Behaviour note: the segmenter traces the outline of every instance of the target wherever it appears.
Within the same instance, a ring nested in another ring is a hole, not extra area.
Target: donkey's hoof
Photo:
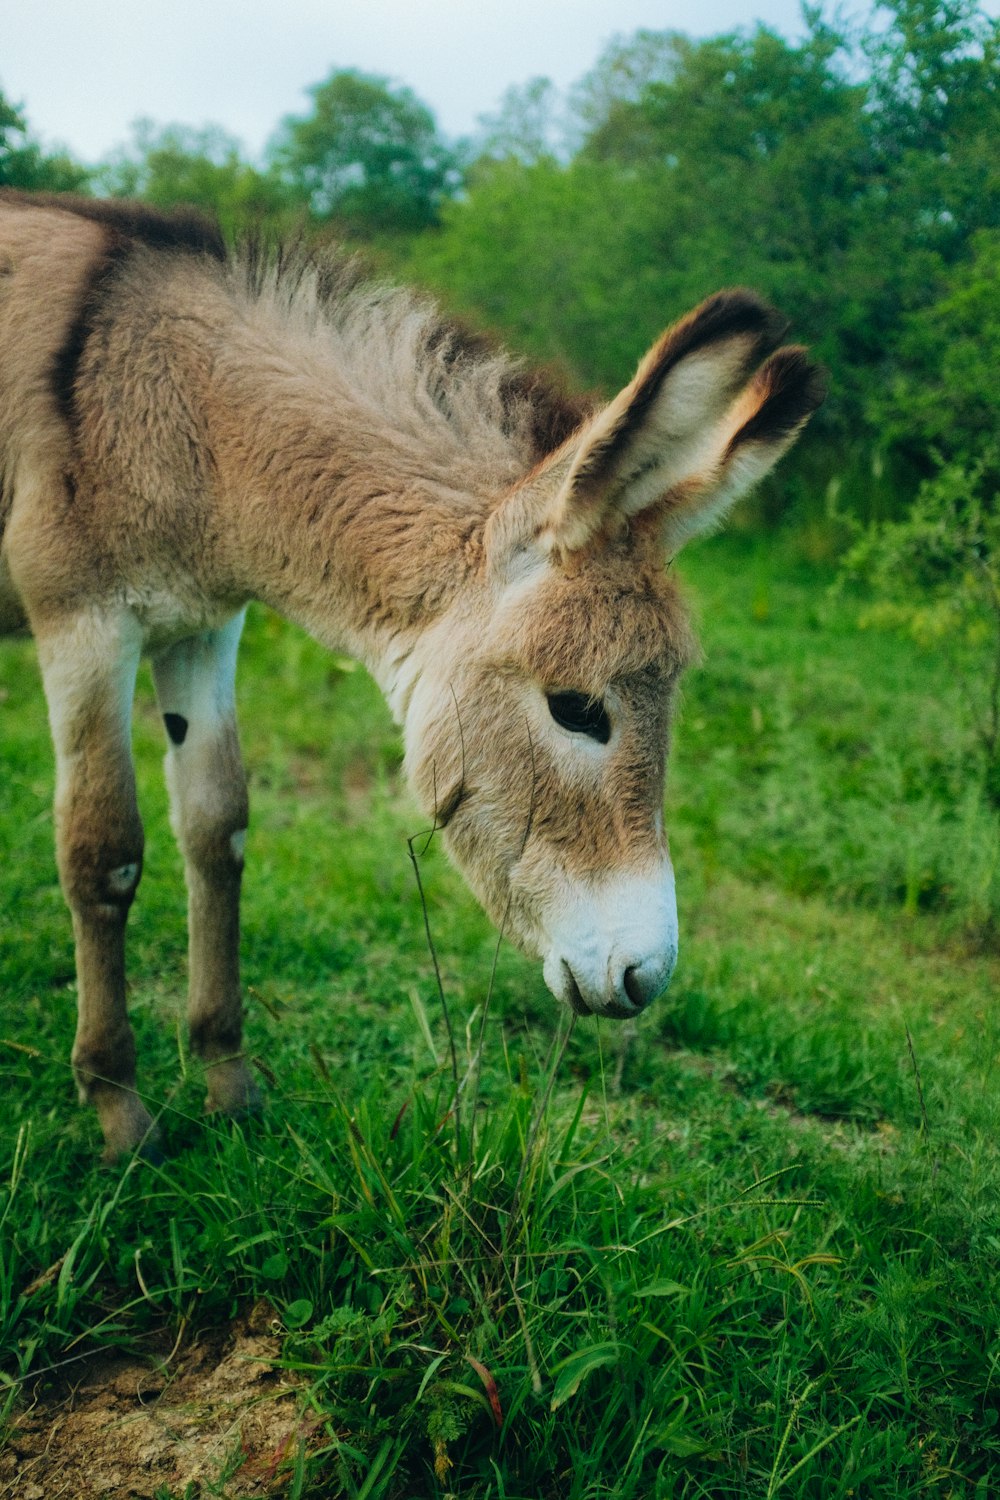
[[[137,1143],[124,1148],[119,1148],[106,1145],[101,1155],[101,1166],[110,1169],[120,1169],[134,1159],[149,1165],[158,1167],[164,1165],[167,1159],[160,1143],[158,1131],[147,1135]]]
[[[224,1108],[213,1102],[210,1097],[206,1097],[204,1108],[204,1115],[238,1123],[248,1123],[262,1119],[265,1113],[263,1096],[259,1096],[252,1100],[237,1106]]]
[[[242,1061],[228,1061],[210,1066],[207,1073],[208,1087],[204,1110],[209,1114],[221,1113],[231,1118],[242,1119],[257,1117],[263,1113],[264,1099],[261,1091],[249,1070]]]
[[[147,1138],[136,1150],[136,1157],[148,1165],[158,1167],[165,1165],[167,1157],[158,1140],[154,1138]]]
[[[167,1159],[162,1147],[161,1136],[158,1128],[151,1120],[149,1125],[138,1138],[122,1142],[107,1142],[101,1156],[102,1165],[111,1168],[120,1168],[133,1159],[150,1165],[159,1166],[163,1165]]]
[[[164,1160],[159,1145],[159,1128],[134,1090],[125,1088],[108,1088],[93,1092],[93,1101],[96,1106],[105,1142],[102,1161],[105,1165],[116,1166],[134,1157],[147,1161]]]

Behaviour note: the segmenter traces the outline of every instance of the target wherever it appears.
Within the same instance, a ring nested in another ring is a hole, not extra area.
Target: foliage
[[[443,230],[414,244],[407,268],[471,312],[503,327],[530,353],[556,350],[584,382],[615,389],[655,330],[721,284],[750,283],[793,315],[795,334],[814,347],[831,370],[832,397],[789,467],[799,522],[821,511],[823,488],[815,475],[835,473],[854,513],[875,515],[899,508],[932,468],[928,433],[906,428],[905,412],[887,411],[887,391],[934,388],[942,368],[959,366],[952,330],[970,278],[981,279],[984,304],[1000,195],[995,141],[1000,131],[1000,26],[965,0],[898,0],[852,31],[810,10],[805,38],[794,45],[763,27],[697,42],[676,33],[641,32],[615,43],[574,93],[575,144],[567,159],[509,152],[502,171],[475,169],[464,198],[446,207]],[[951,389],[949,415],[972,428],[993,390],[971,375]]]
[[[75,162],[65,153],[47,153],[31,136],[22,110],[10,103],[0,90],[0,186],[24,190],[55,191],[79,191],[87,188],[89,177],[87,170]]]
[[[308,203],[311,214],[319,221],[335,221],[344,231],[360,236],[423,230],[437,222],[440,205],[459,184],[458,157],[440,138],[432,115],[409,88],[393,85],[388,79],[351,69],[336,71],[310,90],[314,106],[307,116],[287,118],[271,148],[272,159],[284,182]]]
[[[907,318],[901,328],[897,369],[881,403],[887,443],[927,460],[932,453],[950,461],[986,465],[995,451],[997,420],[996,370],[1000,369],[1000,229],[982,229],[972,236],[965,253],[942,273],[936,285],[934,300]]]
[[[1000,812],[1000,449],[997,445],[996,369],[1000,369],[1000,230],[982,228],[972,236],[963,254],[939,274],[935,299],[902,320],[897,369],[878,403],[884,418],[884,446],[906,454],[915,472],[925,472],[912,505],[900,519],[873,523],[860,533],[844,563],[844,578],[864,581],[871,599],[863,618],[872,624],[907,629],[930,649],[944,655],[964,688],[963,714],[974,726],[981,751],[976,780],[995,809]]]
[[[862,622],[906,628],[923,644],[946,655],[966,686],[969,711],[975,723],[982,752],[981,782],[991,803],[1000,812],[1000,495],[995,478],[1000,471],[1000,455],[995,446],[972,468],[955,461],[922,485],[916,499],[904,519],[872,525],[857,541],[844,561],[845,576],[865,579],[876,599],[862,616]]]
[[[854,237],[869,154],[863,127],[863,88],[835,68],[836,39],[819,27],[800,48],[759,27],[754,33],[696,43],[675,34],[639,34],[635,62],[620,45],[577,99],[587,129],[578,153],[565,165],[550,160],[475,173],[466,196],[445,209],[443,233],[416,242],[407,268],[469,311],[503,327],[532,354],[556,350],[585,383],[614,388],[626,379],[644,345],[673,317],[723,284],[751,284],[794,313],[796,334],[813,345],[835,373],[835,399],[819,423],[856,441],[857,418],[866,395],[843,347],[861,332],[871,338],[873,281],[869,264],[845,274],[845,254]],[[889,270],[882,266],[873,286],[885,285]]]
[[[406,271],[444,290],[451,304],[475,319],[504,329],[516,346],[538,359],[560,358],[586,384],[613,384],[663,322],[666,274],[655,250],[655,185],[628,181],[614,165],[571,163],[567,168],[545,156],[526,169],[513,159],[479,162],[468,199],[444,206],[442,233],[411,242]],[[628,306],[629,291],[637,293]]]
[[[896,164],[898,182],[922,167],[927,175],[917,179],[928,194],[920,230],[958,236],[969,229],[958,210],[963,201],[973,220],[996,213],[997,162],[993,146],[1000,103],[1000,89],[997,23],[973,0],[896,0],[884,8],[889,14],[889,27],[873,26],[857,40],[870,65],[871,128],[885,165]],[[980,183],[986,202],[974,203],[969,157],[988,174]],[[957,194],[945,210],[949,189]],[[966,160],[954,158],[956,148]]]
[[[828,216],[849,214],[858,168],[858,87],[832,79],[826,65],[832,45],[824,35],[798,50],[761,28],[751,36],[696,44],[671,33],[656,52],[661,76],[639,83],[651,70],[652,34],[639,34],[636,68],[620,46],[613,52],[604,77],[577,101],[591,125],[583,147],[566,166],[549,159],[476,173],[466,197],[447,207],[443,234],[418,241],[413,250],[411,268],[467,307],[499,320],[518,338],[531,326],[533,350],[558,348],[587,383],[621,384],[643,343],[668,320],[723,283],[750,282],[796,311],[797,326],[829,356],[838,320],[827,318],[832,291],[817,274],[816,257],[834,253],[845,232],[836,233]],[[537,299],[545,285],[560,289],[539,307]],[[594,119],[598,100],[607,111],[602,120]],[[582,325],[573,326],[580,307],[587,311]]]
[[[558,92],[549,78],[536,77],[521,85],[512,85],[504,92],[498,109],[493,113],[480,116],[480,131],[475,144],[477,156],[489,160],[511,160],[527,165],[559,156],[560,150],[557,118]]]
[[[630,38],[614,37],[594,67],[571,91],[571,105],[578,124],[579,143],[602,133],[610,140],[616,137],[621,141],[628,136],[637,123],[636,112],[650,88],[670,83],[676,74],[678,49],[686,45],[684,34],[640,29]],[[623,125],[622,131],[615,129],[620,119]],[[629,154],[635,156],[641,154],[630,149]]]
[[[114,196],[140,197],[161,208],[187,203],[215,213],[228,235],[249,227],[261,227],[277,232],[290,228],[302,214],[302,209],[274,171],[261,172],[242,159],[239,141],[217,127],[198,129],[177,125],[159,128],[150,120],[139,120],[133,128],[133,143],[105,162],[96,175],[96,186]]]

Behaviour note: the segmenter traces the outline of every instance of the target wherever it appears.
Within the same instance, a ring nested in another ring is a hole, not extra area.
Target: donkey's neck
[[[162,291],[164,322],[176,327],[177,294],[199,336],[178,335],[173,352],[200,392],[193,427],[203,413],[213,512],[210,543],[224,590],[235,599],[257,597],[301,624],[324,643],[359,655],[394,699],[392,676],[421,640],[426,643],[482,564],[484,529],[500,500],[577,427],[583,413],[546,380],[453,326],[431,305],[412,293],[364,284],[350,264],[293,258],[256,262],[234,259],[221,276],[178,271],[179,286]]]
[[[236,463],[226,465],[225,482],[248,525],[234,515],[238,547],[249,573],[245,582],[258,598],[307,626],[325,644],[355,643],[372,635],[418,629],[441,612],[478,563],[483,526],[492,506],[491,497],[451,491],[420,472],[417,454],[406,454],[341,402],[333,413],[311,404],[270,381],[257,397],[241,400],[233,418],[249,427]]]
[[[213,366],[213,429],[211,437],[234,577],[240,590],[298,622],[325,644],[359,655],[387,689],[400,662],[461,592],[481,563],[484,523],[522,463],[516,451],[498,460],[496,445],[477,475],[473,456],[434,422],[430,436],[405,421],[405,409],[379,410],[371,392],[357,386],[350,366],[311,346],[252,337],[243,349],[230,340]]]

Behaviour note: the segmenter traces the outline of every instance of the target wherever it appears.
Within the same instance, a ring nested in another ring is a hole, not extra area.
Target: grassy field
[[[211,1426],[213,1464],[195,1474],[164,1459],[92,1493],[157,1496],[474,1497],[507,1500],[685,1497],[983,1496],[1000,1492],[1000,1190],[998,1131],[1000,840],[975,792],[959,684],[945,666],[902,640],[857,630],[851,602],[830,600],[825,576],[786,556],[718,537],[684,559],[707,657],[686,683],[668,795],[681,912],[682,956],[671,990],[633,1030],[560,1017],[536,966],[503,947],[432,843],[420,866],[453,1029],[462,1106],[452,1109],[452,1063],[406,841],[420,826],[399,784],[399,740],[366,677],[262,612],[251,617],[242,666],[241,712],[252,793],[244,942],[249,1046],[269,1084],[266,1116],[246,1129],[201,1118],[201,1081],[187,1057],[182,1021],[185,949],[180,865],[167,828],[160,725],[144,678],[135,726],[148,864],[131,923],[131,975],[143,1090],[160,1114],[170,1153],[164,1165],[98,1169],[96,1123],[74,1104],[68,1065],[74,1011],[71,941],[51,853],[51,759],[33,655],[27,642],[0,646],[0,1398],[5,1399],[11,1495],[85,1494],[60,1478],[58,1448],[24,1437],[31,1420],[69,1431],[67,1393],[122,1352],[148,1370],[161,1403],[189,1388],[192,1349],[223,1351],[235,1328],[269,1369],[224,1430],[209,1400],[186,1395],[177,1453]],[[269,1405],[294,1413],[261,1457],[253,1426]]]

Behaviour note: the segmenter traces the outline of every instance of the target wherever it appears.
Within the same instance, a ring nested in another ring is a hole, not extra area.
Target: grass
[[[829,602],[822,575],[721,538],[691,555],[707,663],[689,678],[676,738],[669,807],[681,905],[682,959],[671,990],[634,1030],[560,1020],[534,965],[501,946],[480,1051],[478,1041],[497,940],[432,842],[420,866],[463,1078],[481,1066],[452,1110],[451,1065],[406,842],[417,826],[398,785],[399,742],[369,681],[264,613],[251,619],[240,699],[253,801],[245,914],[249,1046],[270,1081],[266,1117],[247,1130],[201,1117],[201,1080],[186,1054],[181,1017],[185,944],[180,869],[166,824],[159,727],[145,686],[135,727],[148,866],[131,925],[131,975],[144,1090],[160,1114],[170,1150],[164,1166],[98,1170],[95,1122],[74,1106],[67,1063],[73,1027],[72,949],[51,855],[51,760],[30,646],[0,647],[0,994],[4,1196],[0,1200],[0,1347],[10,1417],[97,1347],[157,1353],[267,1297],[283,1329],[281,1363],[300,1386],[308,1440],[285,1456],[273,1493],[374,1499],[450,1495],[508,1500],[685,1497],[985,1496],[1000,1482],[1000,1188],[997,1085],[996,830],[969,791],[958,686],[908,643],[856,630],[849,604]],[[216,1481],[189,1494],[241,1495],[238,1447]]]

